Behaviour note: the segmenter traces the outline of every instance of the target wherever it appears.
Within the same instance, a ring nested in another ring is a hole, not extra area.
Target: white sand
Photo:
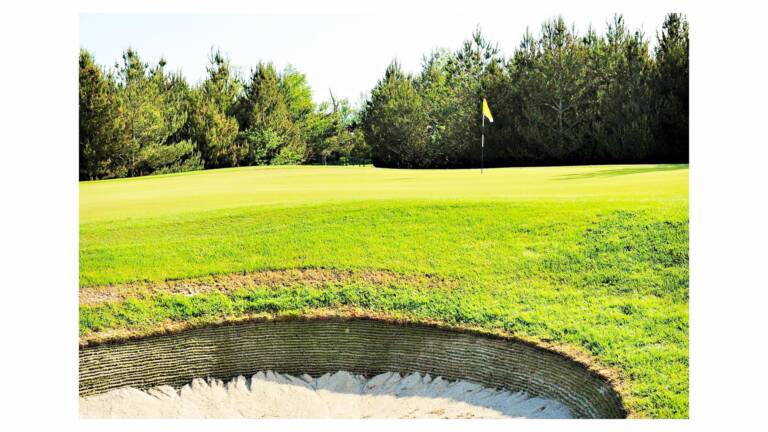
[[[489,389],[475,383],[464,381],[450,381],[416,373],[402,377],[396,373],[384,373],[369,379],[341,371],[316,378],[305,375],[298,377],[270,372],[259,372],[250,379],[240,376],[226,383],[216,379],[209,380],[197,379],[177,390],[169,386],[162,386],[143,391],[128,387],[80,399],[80,415],[84,418],[570,418],[569,409],[557,401],[528,396],[524,393]]]

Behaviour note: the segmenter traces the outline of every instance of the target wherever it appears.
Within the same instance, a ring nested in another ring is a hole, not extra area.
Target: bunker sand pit
[[[607,378],[574,360],[526,342],[463,331],[453,331],[426,325],[398,324],[376,320],[327,318],[306,320],[258,320],[217,325],[117,342],[88,343],[80,348],[80,378],[81,416],[86,417],[324,417],[381,418],[418,417],[457,418],[461,417],[620,418],[627,416],[620,397]],[[280,408],[283,397],[297,401],[294,408]],[[124,412],[130,404],[136,411]]]
[[[240,376],[230,381],[196,379],[178,390],[168,386],[157,387],[144,391],[133,388],[121,388],[99,395],[81,398],[80,413],[83,418],[365,418],[571,418],[568,407],[556,401],[530,396],[523,392],[513,392],[486,388],[479,384],[465,381],[451,381],[414,372],[406,376],[390,372],[370,378],[342,371],[313,378],[309,375],[295,376],[269,372],[259,372],[249,379]]]

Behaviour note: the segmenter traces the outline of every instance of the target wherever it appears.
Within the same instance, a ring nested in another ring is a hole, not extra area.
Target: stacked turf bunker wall
[[[216,325],[120,342],[97,344],[81,347],[79,355],[79,390],[82,397],[125,386],[143,389],[161,385],[181,386],[196,378],[228,379],[240,375],[249,376],[258,371],[270,370],[296,375],[306,373],[316,376],[341,370],[370,376],[385,372],[420,372],[455,380],[469,380],[491,387],[525,391],[532,395],[558,400],[567,406],[576,418],[622,418],[626,416],[620,397],[607,380],[583,365],[557,353],[519,341],[464,331],[454,331],[426,325],[400,324],[368,319],[321,319],[303,320],[254,321]]]

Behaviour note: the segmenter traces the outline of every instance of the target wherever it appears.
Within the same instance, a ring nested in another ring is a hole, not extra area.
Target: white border
[[[734,1],[717,10],[692,2],[538,1],[534,3],[445,1],[334,2],[298,1],[280,5],[241,1],[139,1],[126,2],[82,1],[77,7],[56,2],[3,4],[0,14],[0,39],[3,43],[0,89],[2,205],[3,283],[2,311],[3,347],[2,364],[4,391],[3,421],[9,430],[46,426],[59,429],[108,430],[280,430],[302,428],[317,430],[464,430],[477,427],[483,430],[699,430],[705,427],[751,430],[759,427],[765,400],[765,356],[760,354],[765,326],[766,286],[763,269],[768,245],[765,226],[766,168],[765,109],[766,93],[763,15]],[[77,420],[77,295],[77,86],[78,14],[82,12],[237,13],[337,14],[347,13],[443,15],[464,13],[482,8],[491,13],[523,14],[531,10],[563,13],[567,18],[569,10],[590,8],[602,17],[607,10],[631,15],[633,10],[686,11],[691,25],[691,378],[690,421],[282,421],[178,421],[98,422]]]

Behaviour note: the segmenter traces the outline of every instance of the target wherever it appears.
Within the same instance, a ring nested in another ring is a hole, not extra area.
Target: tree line
[[[258,63],[246,78],[239,77],[226,57],[218,49],[211,52],[206,79],[192,87],[179,72],[167,72],[165,59],[151,66],[143,61],[134,49],[126,49],[121,62],[110,69],[97,65],[89,51],[81,49],[79,56],[79,143],[81,180],[136,176],[213,168],[268,164],[343,163],[370,163],[370,151],[360,132],[355,134],[357,113],[346,99],[336,100],[331,93],[331,102],[315,104],[305,75],[290,66],[279,72],[271,63]]]
[[[392,62],[358,111],[345,99],[315,104],[305,75],[290,66],[278,72],[272,63],[260,62],[243,78],[220,51],[212,50],[205,80],[191,86],[179,72],[167,72],[164,58],[152,66],[142,60],[134,49],[126,49],[120,62],[110,69],[97,64],[88,50],[80,49],[79,61],[80,180],[123,177],[225,167],[273,164],[372,163],[377,166],[411,168],[449,168],[479,165],[481,100],[487,97],[496,122],[486,126],[485,162],[489,166],[688,161],[688,23],[682,14],[668,14],[652,51],[642,31],[629,31],[621,16],[615,16],[601,36],[591,28],[581,36],[560,17],[545,22],[538,37],[526,31],[518,48],[508,58],[477,29],[455,52],[439,48],[424,57],[420,73],[406,74],[396,60]]]
[[[652,53],[642,31],[629,31],[620,15],[614,17],[602,36],[591,28],[581,36],[560,17],[544,23],[538,38],[526,31],[518,48],[507,58],[478,29],[457,51],[436,50],[424,57],[421,71],[415,74],[404,73],[396,60],[391,63],[373,90],[361,113],[361,123],[376,166],[411,168],[475,167],[480,163],[481,101],[487,97],[495,122],[485,127],[485,163],[490,166],[659,162],[688,162],[688,24],[684,16],[672,13],[666,16]]]

